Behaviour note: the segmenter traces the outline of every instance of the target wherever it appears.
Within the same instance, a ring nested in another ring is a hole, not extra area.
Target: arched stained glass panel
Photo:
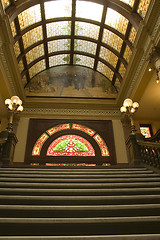
[[[47,156],[95,156],[95,152],[91,144],[85,139],[84,138],[77,135],[63,135],[52,142],[49,147],[47,151]]]

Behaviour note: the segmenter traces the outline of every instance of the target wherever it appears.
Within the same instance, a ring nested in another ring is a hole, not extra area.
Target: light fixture
[[[159,83],[160,79],[160,47],[154,47],[150,53],[149,54],[149,62],[154,64],[154,68],[153,68],[156,72],[157,77],[156,78],[156,82]]]
[[[133,120],[133,114],[137,111],[139,107],[139,103],[138,102],[134,102],[129,98],[128,98],[124,100],[123,105],[120,109],[121,112],[124,113],[130,118],[131,122],[131,134],[135,134],[136,132],[135,126]]]
[[[6,99],[5,101],[5,105],[6,105],[8,109],[10,114],[9,117],[9,121],[7,129],[10,132],[14,131],[13,130],[13,122],[14,114],[19,113],[17,112],[21,112],[23,111],[22,100],[17,96],[12,96],[11,99]]]

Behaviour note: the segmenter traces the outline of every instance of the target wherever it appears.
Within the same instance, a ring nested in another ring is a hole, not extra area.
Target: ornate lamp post
[[[140,105],[136,102],[134,102],[130,99],[128,98],[124,100],[123,105],[120,109],[121,112],[126,114],[130,119],[131,123],[131,134],[133,134],[133,136],[136,132],[136,130],[133,119],[133,114],[138,110],[139,106]]]
[[[11,99],[7,99],[5,100],[5,104],[7,107],[9,111],[9,120],[7,130],[10,132],[14,131],[13,130],[13,119],[15,114],[19,112],[22,112],[23,111],[22,100],[17,96],[12,96]]]

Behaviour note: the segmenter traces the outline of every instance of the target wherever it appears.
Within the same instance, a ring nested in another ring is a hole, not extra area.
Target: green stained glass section
[[[55,146],[53,150],[56,151],[64,151],[70,141],[70,139],[65,139],[67,140],[64,140],[59,143]],[[85,144],[79,141],[80,140],[73,139],[72,140],[74,144],[74,147],[75,145],[77,151],[88,151],[88,149]]]
[[[73,63],[76,65],[80,65],[85,66],[92,68],[93,68],[94,64],[94,59],[90,57],[82,55],[75,54],[73,59]]]
[[[83,36],[91,38],[98,40],[99,33],[100,27],[93,24],[82,22],[77,22],[76,20],[75,25],[75,35],[79,36]]]
[[[116,66],[118,59],[118,58],[114,53],[107,49],[101,46],[100,53],[100,58],[101,58],[108,62],[115,67],[116,67]]]
[[[45,15],[46,19],[48,19],[60,17],[71,17],[72,1],[70,0],[60,0],[58,1],[49,1],[44,3],[45,11]]]
[[[128,19],[127,19],[116,11],[110,8],[108,8],[107,11],[105,23],[106,24],[111,27],[115,29],[120,32],[120,33],[125,34],[128,24],[129,20],[128,22]]]
[[[81,40],[74,40],[74,50],[85,52],[95,55],[96,53],[97,44],[96,44],[92,42]]]
[[[44,48],[43,44],[41,44],[39,45],[28,52],[26,55],[27,64],[29,64],[36,59],[44,55]]]
[[[46,25],[47,34],[47,38],[61,35],[70,35],[71,33],[71,22],[69,21],[61,21],[59,22],[55,22],[47,24]]]
[[[61,40],[56,40],[48,42],[48,52],[50,53],[58,51],[69,50],[70,50],[70,39],[59,39]]]
[[[117,35],[110,31],[106,29],[104,29],[103,33],[102,42],[103,42],[110,46],[119,52],[120,52],[122,46],[123,40]]]
[[[76,17],[84,18],[93,20],[97,21],[101,21],[102,13],[103,9],[103,5],[102,5],[95,3],[87,1],[76,1]]]
[[[42,28],[42,26],[38,26],[40,27],[37,27],[29,31],[22,36],[24,47],[25,48],[26,48],[39,41],[43,39]]]
[[[100,61],[98,62],[97,71],[98,71],[104,75],[111,81],[113,77],[114,73],[110,68],[101,62]]]
[[[49,67],[57,66],[60,65],[69,64],[70,62],[70,55],[68,54],[59,54],[61,55],[57,55],[50,57],[49,58]]]
[[[31,25],[40,21],[41,21],[41,17],[40,4],[33,6],[22,12],[18,15],[19,22],[21,30],[22,30]]]
[[[45,61],[46,60],[41,60],[43,61],[40,61],[32,66],[29,70],[30,78],[31,78],[37,74],[42,71],[46,68]]]

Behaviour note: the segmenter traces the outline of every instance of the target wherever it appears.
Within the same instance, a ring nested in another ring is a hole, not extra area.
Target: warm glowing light
[[[5,105],[10,105],[11,104],[11,100],[10,99],[6,99],[5,101]]]
[[[132,100],[128,98],[129,99],[125,99],[123,105],[126,107],[131,107],[133,103],[133,101]]]
[[[139,107],[139,103],[135,102],[133,104],[133,108],[138,108]]]
[[[152,70],[152,68],[149,68],[149,72],[153,71]]]
[[[126,107],[122,106],[120,109],[121,112],[126,112],[127,111]]]

